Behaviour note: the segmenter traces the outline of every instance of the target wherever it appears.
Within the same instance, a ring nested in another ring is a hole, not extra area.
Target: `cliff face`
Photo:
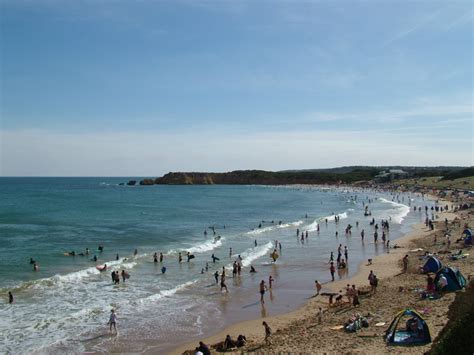
[[[355,171],[348,173],[309,172],[272,172],[257,170],[248,170],[244,171],[236,171],[224,173],[181,172],[169,173],[160,178],[155,179],[154,184],[196,184],[200,185],[207,184],[237,184],[242,185],[251,184],[272,185],[295,184],[322,184],[326,183],[333,184],[343,182],[345,183],[372,179],[376,172],[371,170],[363,171]]]

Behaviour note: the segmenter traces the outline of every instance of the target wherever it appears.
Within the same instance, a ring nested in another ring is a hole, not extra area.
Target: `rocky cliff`
[[[270,185],[297,184],[323,184],[350,183],[363,180],[369,180],[373,178],[377,172],[376,170],[363,170],[346,173],[312,172],[303,171],[299,172],[273,172],[257,170],[245,170],[243,171],[235,171],[223,173],[184,172],[171,172],[160,178],[154,180],[155,184],[236,184],[243,185],[247,184]]]

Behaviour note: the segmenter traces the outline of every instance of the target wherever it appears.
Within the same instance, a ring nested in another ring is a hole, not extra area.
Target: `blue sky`
[[[473,3],[469,1],[386,1],[380,0],[352,1],[210,1],[188,0],[158,1],[84,0],[1,0],[1,154],[0,175],[67,176],[158,176],[170,171],[226,171],[238,169],[263,169],[270,170],[320,168],[347,165],[473,165]]]

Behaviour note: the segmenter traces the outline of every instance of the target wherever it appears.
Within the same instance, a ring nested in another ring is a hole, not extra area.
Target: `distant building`
[[[401,179],[409,177],[409,173],[404,171],[400,169],[392,169],[385,171],[385,170],[380,172],[380,173],[373,178],[377,182],[388,182],[392,181],[396,179]]]

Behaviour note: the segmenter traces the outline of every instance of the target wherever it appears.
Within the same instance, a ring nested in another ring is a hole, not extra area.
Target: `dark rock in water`
[[[154,185],[155,183],[156,182],[152,179],[145,179],[140,181],[140,185]]]
[[[136,180],[131,180],[127,182],[128,187],[129,186],[133,186],[136,185]]]

